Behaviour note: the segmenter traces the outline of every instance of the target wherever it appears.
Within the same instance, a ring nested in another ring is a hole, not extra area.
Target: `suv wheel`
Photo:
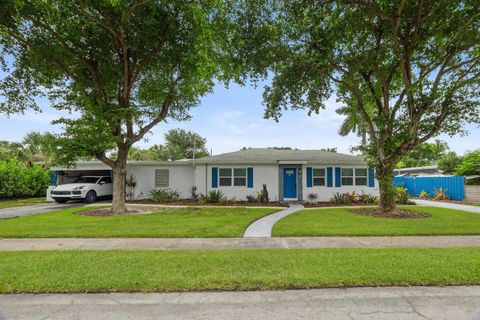
[[[84,201],[88,203],[92,203],[96,201],[97,197],[97,195],[95,191],[91,190],[86,194],[85,200]]]

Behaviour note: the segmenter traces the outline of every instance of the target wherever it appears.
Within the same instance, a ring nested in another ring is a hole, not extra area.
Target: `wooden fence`
[[[480,185],[466,185],[465,188],[465,192],[466,200],[472,202],[480,202]]]

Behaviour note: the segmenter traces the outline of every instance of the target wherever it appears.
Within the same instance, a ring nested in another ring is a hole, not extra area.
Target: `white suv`
[[[99,197],[108,197],[112,196],[112,179],[108,176],[82,176],[71,183],[59,185],[51,190],[51,197],[58,203],[64,203],[70,200],[83,200],[89,203],[95,202]]]

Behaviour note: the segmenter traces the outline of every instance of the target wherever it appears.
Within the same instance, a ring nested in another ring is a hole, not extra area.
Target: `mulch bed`
[[[100,217],[109,216],[116,216],[134,214],[150,213],[151,208],[146,207],[148,208],[131,209],[131,208],[126,212],[122,214],[114,214],[111,208],[100,208],[88,210],[83,210],[74,212],[73,214],[81,216],[96,216]]]
[[[350,210],[356,214],[363,215],[375,217],[390,218],[407,219],[411,219],[428,218],[432,216],[427,213],[413,211],[407,210],[396,209],[395,211],[391,212],[385,212],[376,208],[364,208],[360,209],[356,209]]]
[[[146,199],[144,200],[139,200],[127,201],[127,204],[150,204],[155,205],[190,206],[213,206],[211,207],[220,206],[237,206],[242,207],[246,206],[251,207],[286,207],[290,206],[286,203],[274,202],[264,203],[250,202],[242,201],[238,201],[234,203],[225,202],[219,203],[201,203],[198,201],[188,199],[168,202],[159,202],[161,203],[151,201],[151,200]]]
[[[374,206],[377,204],[371,203],[356,203],[344,204],[340,204],[329,202],[317,202],[315,203],[303,203],[302,205],[306,208],[326,207],[334,207],[353,206],[360,206],[358,207],[365,206]]]

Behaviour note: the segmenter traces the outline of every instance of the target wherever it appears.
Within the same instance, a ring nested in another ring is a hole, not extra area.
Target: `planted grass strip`
[[[456,210],[434,207],[406,206],[398,208],[432,215],[428,217],[416,219],[386,218],[355,214],[352,210],[362,210],[360,209],[335,208],[302,210],[279,221],[274,227],[273,236],[293,237],[298,236],[395,236],[438,235],[480,235],[480,214]]]
[[[211,208],[190,207],[186,208],[158,208],[154,214],[135,214],[116,216],[81,216],[74,214],[80,210],[89,210],[93,208],[77,208],[6,220],[0,220],[0,238],[40,238],[73,237],[105,238],[114,237],[157,237],[161,238],[182,237],[241,237],[247,226],[252,222],[264,216],[278,211],[280,209],[270,208]]]
[[[294,250],[245,250],[197,251],[39,251],[0,252],[0,293],[38,292],[125,292],[130,291],[151,292],[156,291],[229,290],[258,290],[355,286],[426,285],[467,285],[480,284],[480,248],[454,248],[450,249],[316,249]]]

